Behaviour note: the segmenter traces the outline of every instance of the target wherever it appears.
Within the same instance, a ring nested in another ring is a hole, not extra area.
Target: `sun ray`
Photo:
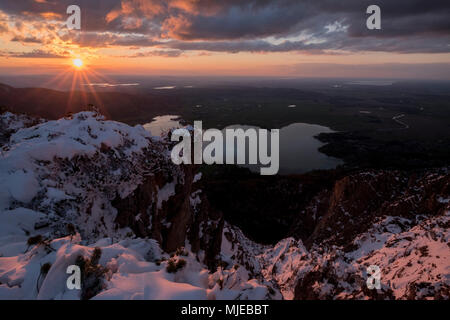
[[[96,91],[91,85],[91,83],[87,74],[83,72],[81,75],[82,76],[84,81],[86,82],[88,89],[95,101],[95,106],[107,117],[109,117],[109,115],[105,109],[101,100],[101,99]]]
[[[67,114],[70,110],[71,105],[75,89],[75,86],[76,88],[79,73],[77,72],[73,72],[71,88],[70,87],[69,97],[68,99],[66,108],[65,113]]]
[[[45,87],[49,87],[54,84],[56,85],[55,89],[64,88],[64,86],[66,83],[66,82],[72,73],[74,71],[71,69],[65,69],[65,70],[59,73],[50,79],[46,82],[42,84],[42,87],[47,88]],[[59,83],[59,87],[58,85]]]
[[[82,98],[83,103],[83,107],[87,107],[89,103],[89,101],[87,93],[83,90],[82,85],[83,80],[84,82],[84,71],[81,71],[79,74],[80,78],[80,82],[78,88]]]
[[[93,69],[90,70],[90,71],[93,75],[94,76],[98,77],[101,81],[101,82],[112,83],[114,82],[114,80],[105,75],[104,75]]]

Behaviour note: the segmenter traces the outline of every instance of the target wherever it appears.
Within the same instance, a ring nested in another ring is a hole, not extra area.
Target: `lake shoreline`
[[[318,136],[323,133],[335,133],[330,128],[316,124],[300,123],[292,123],[279,129],[280,133],[279,147],[280,167],[278,174],[282,175],[297,174],[301,174],[316,170],[321,170],[334,169],[345,163],[337,157],[327,155],[319,150],[326,144],[319,140]],[[151,131],[152,135],[157,136],[172,129],[184,127],[186,123],[179,115],[165,115],[155,117],[152,122],[147,123],[143,125],[145,129]],[[237,124],[221,128],[222,131],[229,129],[247,129],[251,128],[259,130],[264,128],[247,125]],[[239,165],[242,167],[248,168],[254,172],[259,171],[262,165]],[[224,150],[224,154],[235,151],[228,149],[225,145]]]

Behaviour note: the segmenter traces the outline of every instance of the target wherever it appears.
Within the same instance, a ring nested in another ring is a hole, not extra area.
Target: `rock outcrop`
[[[224,237],[225,246],[222,250],[223,259],[230,264],[236,263],[245,266],[251,276],[273,283],[286,299],[450,299],[450,257],[449,253],[450,233],[450,175],[447,168],[409,172],[378,170],[369,170],[353,174],[338,180],[332,188],[319,192],[305,209],[301,211],[291,231],[295,236],[295,230],[299,228],[303,231],[295,237],[282,240],[275,245],[261,245],[249,240],[242,231],[230,225],[225,228]],[[369,289],[367,268],[374,265],[381,269],[381,289]],[[314,221],[315,227],[309,236],[303,237],[305,229],[301,224],[305,219]]]
[[[385,216],[397,216],[407,218],[414,218],[419,215],[432,216],[442,215],[449,205],[439,199],[446,199],[450,193],[450,175],[447,168],[442,169],[426,170],[411,172],[376,170],[368,170],[345,177],[337,181],[331,190],[323,191],[316,197],[302,214],[308,217],[313,217],[316,222],[314,230],[310,236],[302,239],[308,247],[317,244],[347,245],[353,240],[355,236],[367,231],[378,218]]]

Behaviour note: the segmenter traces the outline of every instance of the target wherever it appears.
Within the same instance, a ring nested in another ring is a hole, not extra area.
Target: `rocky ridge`
[[[450,280],[449,245],[450,195],[450,176],[447,168],[409,172],[382,170],[364,170],[340,178],[330,187],[321,188],[296,214],[286,238],[273,245],[262,245],[248,239],[242,230],[224,221],[224,215],[209,201],[202,178],[194,166],[175,166],[169,158],[170,143],[161,138],[153,137],[140,126],[131,127],[121,123],[106,120],[95,112],[82,112],[62,119],[47,122],[9,113],[2,113],[0,132],[4,140],[0,157],[0,298],[55,299],[282,299],[448,299]],[[83,265],[85,284],[81,293],[67,290],[65,283],[67,266],[75,263]],[[366,285],[368,265],[377,265],[382,269],[381,290],[369,290]]]

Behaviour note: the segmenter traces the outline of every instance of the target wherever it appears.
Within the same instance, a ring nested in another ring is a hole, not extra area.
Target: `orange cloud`
[[[220,12],[223,7],[223,3],[219,2],[211,1],[187,0],[171,0],[169,3],[169,7],[172,8],[180,9],[188,13],[197,15],[200,14],[208,16],[212,16]]]
[[[45,19],[51,20],[51,19],[55,20],[59,20],[63,19],[63,16],[61,14],[53,12],[44,12],[39,15]]]
[[[165,20],[162,26],[162,36],[168,38],[178,39],[182,39],[187,36],[186,31],[192,26],[192,22],[182,15],[172,16]]]
[[[106,16],[106,22],[109,23],[115,20],[120,17],[126,18],[132,16],[136,17],[145,16],[146,18],[150,18],[162,13],[166,10],[163,2],[156,0],[152,0],[148,1],[144,0],[122,0],[120,8],[110,11]]]

